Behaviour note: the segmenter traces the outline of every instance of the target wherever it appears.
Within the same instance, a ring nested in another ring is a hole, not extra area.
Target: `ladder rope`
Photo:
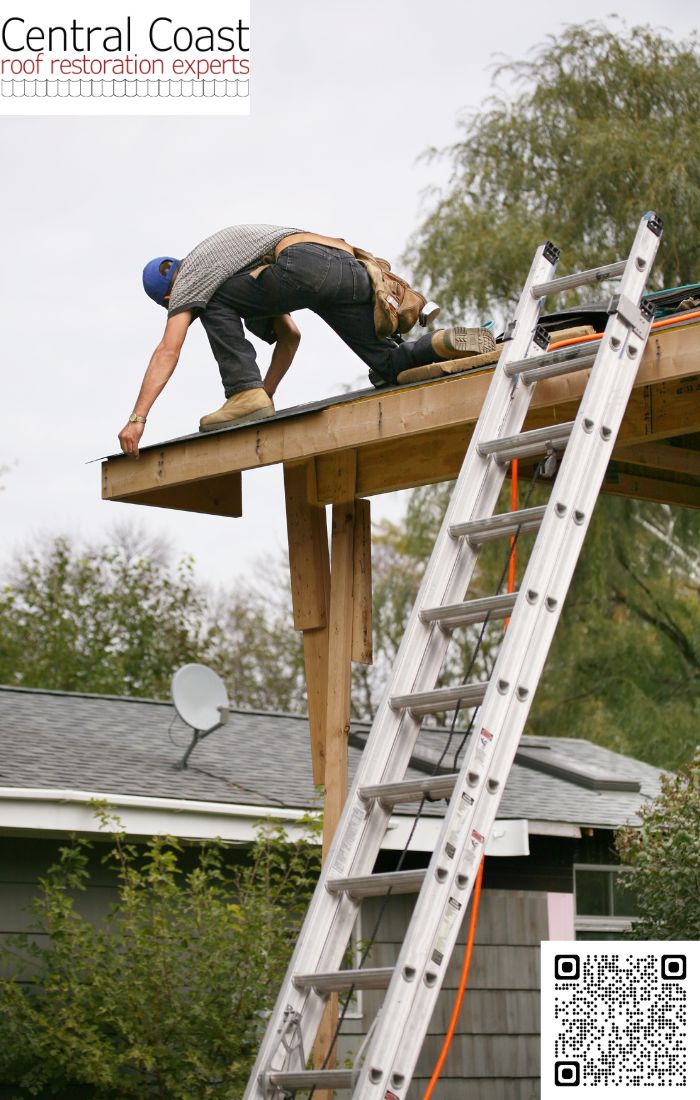
[[[509,558],[509,566],[507,592],[512,593],[515,589],[516,563],[516,543],[515,536],[512,536],[510,542],[511,552]],[[513,459],[511,463],[511,510],[515,513],[518,509],[518,459]],[[504,629],[506,629],[510,620],[510,615],[505,619]]]
[[[342,1001],[337,1023],[329,1044],[328,1049],[320,1070],[326,1069],[332,1053],[336,1044],[356,987],[352,985]],[[381,922],[392,893],[390,888],[383,897],[379,907],[379,912],[370,935],[364,946],[360,957],[358,970],[363,967],[376,940]],[[420,803],[407,839],[397,862],[396,871],[402,870],[406,855],[420,820],[426,800],[425,795]],[[312,1100],[317,1086],[313,1085],[308,1093],[308,1100]],[[439,762],[435,767],[433,775],[439,766]]]

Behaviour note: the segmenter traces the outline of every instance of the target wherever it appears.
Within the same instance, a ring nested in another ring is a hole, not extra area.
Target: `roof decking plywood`
[[[122,456],[112,456],[103,462],[103,499],[230,516],[241,516],[241,475],[247,470],[278,463],[314,463],[316,499],[319,504],[338,502],[343,480],[336,475],[339,455],[355,452],[356,469],[355,495],[364,497],[449,479],[457,474],[494,370],[490,367],[407,386],[361,392],[280,412],[274,417],[255,424],[182,438],[143,449],[139,463]],[[697,320],[651,333],[604,485],[605,492],[700,508],[700,324]],[[573,420],[585,382],[583,372],[537,383],[525,429]]]

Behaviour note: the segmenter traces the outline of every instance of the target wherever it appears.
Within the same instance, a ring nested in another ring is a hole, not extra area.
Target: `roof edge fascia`
[[[95,806],[102,803],[115,812],[124,831],[131,836],[171,835],[179,838],[204,839],[219,839],[240,843],[249,843],[255,839],[257,828],[266,821],[281,825],[290,839],[300,839],[308,834],[300,820],[303,816],[317,816],[319,811],[304,807],[257,806],[166,798],[154,798],[103,791],[0,787],[0,831],[57,835],[73,832],[110,836],[112,830],[96,817]]]

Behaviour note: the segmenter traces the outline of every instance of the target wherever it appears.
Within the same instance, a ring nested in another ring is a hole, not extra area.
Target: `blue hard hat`
[[[143,286],[148,296],[158,304],[166,307],[167,303],[163,300],[170,288],[175,271],[172,265],[179,266],[180,261],[172,257],[162,256],[153,259],[147,263],[143,270]],[[170,262],[171,266],[165,275],[161,274],[160,267],[166,261]]]

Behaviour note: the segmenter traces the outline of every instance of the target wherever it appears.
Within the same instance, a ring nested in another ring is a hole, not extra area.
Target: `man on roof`
[[[200,319],[219,367],[226,400],[221,408],[200,418],[200,431],[210,431],[274,415],[273,394],[292,362],[301,336],[290,314],[306,307],[319,315],[370,369],[370,377],[375,385],[394,384],[399,373],[407,368],[493,350],[493,336],[487,330],[461,327],[443,329],[408,342],[376,336],[370,278],[365,268],[355,257],[353,249],[345,240],[274,225],[236,225],[218,232],[195,247],[182,261],[168,255],[151,260],[143,270],[143,284],[148,296],[169,311],[164,333],[150,360],[132,413],[118,437],[124,454],[136,456],[149,411],[174,371],[191,322]],[[243,320],[249,332],[275,346],[264,382],[258,367],[254,347],[245,335]]]

